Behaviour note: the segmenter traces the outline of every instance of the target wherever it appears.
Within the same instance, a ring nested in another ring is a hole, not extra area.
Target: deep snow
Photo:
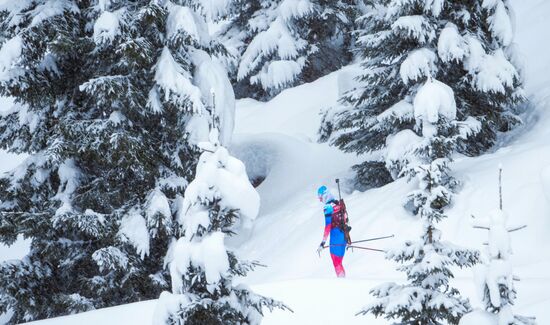
[[[267,176],[258,188],[262,201],[260,215],[251,230],[229,241],[243,258],[258,260],[267,267],[258,269],[243,280],[259,293],[284,300],[296,313],[278,311],[266,315],[263,324],[387,324],[384,320],[370,321],[370,317],[354,316],[370,299],[369,288],[386,281],[399,281],[404,276],[379,253],[355,250],[347,253],[344,263],[348,275],[346,279],[335,279],[328,251],[319,257],[315,251],[322,237],[323,223],[321,204],[315,199],[316,188],[323,183],[333,187],[333,178],[349,176],[347,169],[359,159],[315,141],[320,118],[319,110],[335,103],[340,88],[348,87],[357,68],[352,66],[331,74],[312,83],[286,90],[266,104],[245,99],[238,102],[235,137],[231,152],[247,164],[249,176]],[[550,2],[546,0],[512,0],[516,14],[516,39],[526,78],[526,91],[534,111],[524,117],[524,126],[503,138],[502,148],[478,158],[457,157],[452,169],[462,185],[447,219],[441,226],[444,238],[464,246],[480,248],[487,239],[486,231],[473,229],[471,214],[482,218],[498,205],[498,165],[503,164],[504,207],[510,217],[508,224],[528,224],[527,229],[511,234],[513,253],[511,258],[515,273],[522,279],[517,285],[518,299],[514,310],[519,314],[537,317],[538,325],[550,324],[550,198],[550,100],[550,62],[547,58],[550,46],[543,38],[549,27]],[[414,219],[401,208],[402,200],[414,185],[401,180],[378,189],[350,193],[344,181],[344,192],[353,228],[352,240],[395,233],[396,239],[370,243],[368,247],[385,248],[405,239],[417,236],[419,230]],[[38,324],[150,324],[155,300],[43,321]],[[482,307],[474,286],[472,269],[456,271],[455,285],[470,299],[475,307]],[[0,260],[22,256],[26,245],[18,242],[19,248],[0,248]],[[2,155],[2,171],[14,166],[6,163]]]

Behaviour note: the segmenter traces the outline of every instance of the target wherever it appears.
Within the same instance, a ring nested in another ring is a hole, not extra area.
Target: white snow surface
[[[438,41],[438,52],[439,56],[444,62],[457,61],[461,61],[466,55],[465,42],[461,35],[459,34],[457,26],[449,22],[441,32]]]
[[[351,235],[354,240],[395,233],[394,239],[369,243],[368,247],[387,249],[406,239],[416,238],[421,230],[414,219],[402,207],[402,200],[415,186],[400,180],[386,186],[364,192],[350,192],[345,180],[348,167],[361,160],[314,141],[320,118],[318,110],[335,104],[338,93],[338,75],[354,67],[349,67],[310,83],[284,91],[268,103],[240,100],[237,104],[236,131],[231,152],[246,164],[248,173],[267,177],[257,188],[261,198],[260,214],[253,224],[253,229],[231,240],[233,246],[242,258],[258,260],[267,267],[258,269],[242,280],[258,293],[282,300],[293,309],[294,313],[279,311],[266,314],[263,325],[298,324],[319,324],[323,325],[388,324],[386,320],[353,315],[372,300],[369,290],[385,281],[403,282],[403,274],[394,270],[396,265],[385,260],[382,254],[357,250],[347,252],[344,262],[348,278],[336,279],[327,251],[320,257],[314,252],[322,238],[323,224],[322,206],[316,199],[316,188],[324,183],[334,190],[334,177],[340,177],[353,229]],[[457,157],[452,165],[454,176],[463,183],[446,220],[440,226],[443,238],[462,246],[480,248],[487,239],[487,233],[471,228],[471,215],[481,216],[498,206],[498,164],[503,165],[503,200],[510,224],[528,224],[527,229],[510,234],[515,249],[510,261],[515,273],[523,279],[515,284],[518,296],[513,312],[521,315],[536,316],[539,324],[550,324],[549,302],[550,298],[550,218],[550,125],[550,63],[546,57],[550,47],[543,33],[532,32],[550,29],[550,2],[543,0],[512,0],[517,19],[517,46],[525,66],[526,92],[534,111],[524,117],[524,126],[504,137],[498,149],[477,158]],[[156,301],[143,302],[42,321],[37,324],[151,324]],[[472,270],[455,270],[456,279],[451,283],[460,289],[462,294],[470,299],[474,307],[482,307],[473,282]],[[498,320],[480,311],[463,320],[462,325],[494,325]],[[435,12],[443,1],[428,1]]]
[[[187,34],[200,44],[205,45],[209,42],[210,38],[207,25],[201,17],[189,7],[176,5],[169,2],[169,14],[166,25],[167,38],[172,38],[179,32],[183,32]]]
[[[174,59],[169,49],[165,47],[162,52],[160,57],[155,67],[156,71],[154,78],[157,84],[164,92],[164,101],[172,101],[177,104],[186,104],[187,99],[191,101],[191,111],[194,113],[204,113],[204,106],[202,102],[202,94],[199,88],[191,83],[191,78],[190,73],[182,68]],[[159,96],[155,89],[151,92],[149,98],[149,103],[153,108],[160,106],[156,102],[155,96]]]
[[[173,258],[170,264],[170,271],[172,282],[172,294],[182,294],[183,284],[183,278],[187,272],[190,265],[200,267],[204,270],[207,284],[215,284],[229,271],[229,262],[227,253],[224,246],[224,234],[221,232],[215,232],[205,237],[200,241],[188,241],[188,238],[183,237],[178,240],[173,251]]]
[[[230,145],[234,130],[235,118],[235,107],[236,103],[233,88],[228,77],[227,72],[221,63],[216,58],[212,58],[205,52],[201,50],[196,50],[192,55],[193,61],[196,67],[194,72],[193,81],[201,91],[203,103],[210,107],[215,107],[215,113],[217,118],[219,118],[220,143],[225,146]],[[199,126],[193,127],[189,126],[193,131],[192,139],[197,143],[207,141],[208,129],[207,123],[206,128],[202,127],[203,131]],[[206,117],[198,117],[195,119],[205,118]]]
[[[414,114],[418,124],[422,124],[422,135],[427,138],[435,135],[436,131],[434,125],[438,122],[441,117],[449,121],[456,119],[456,104],[453,89],[440,81],[428,77],[428,79],[418,90],[413,100]]]
[[[308,1],[299,0],[301,1],[288,0],[283,3],[283,11],[270,24],[267,29],[257,34],[250,43],[243,54],[239,65],[237,77],[240,81],[250,75],[257,67],[261,66],[260,72],[252,76],[251,82],[261,84],[264,89],[273,88],[277,89],[283,86],[301,72],[305,64],[305,58],[299,56],[299,51],[306,47],[306,42],[293,33],[289,30],[285,21],[293,15],[304,12],[306,6],[299,5]],[[273,60],[267,66],[262,62],[266,60]],[[283,15],[290,15],[288,18]]]
[[[223,208],[238,209],[243,225],[249,228],[258,214],[260,203],[260,197],[250,183],[246,173],[245,165],[238,159],[230,155],[225,147],[215,147],[211,142],[200,144],[206,150],[201,155],[197,166],[195,178],[186,189],[182,205],[178,211],[178,221],[187,233],[195,233],[200,225],[207,227],[209,222],[208,211],[204,209],[202,202],[211,201],[216,198],[221,199],[220,204]]]
[[[23,47],[23,42],[22,38],[18,35],[10,39],[3,43],[0,49],[0,82],[4,81],[9,79],[12,66],[20,57],[22,53]]]
[[[149,231],[148,231],[145,218],[136,211],[129,211],[131,212],[122,218],[118,235],[121,240],[125,240],[129,242],[135,248],[137,252],[143,260],[149,254],[150,244]]]
[[[400,67],[400,75],[404,83],[406,84],[410,81],[414,81],[426,76],[430,76],[434,73],[436,68],[435,63],[437,59],[437,55],[431,50],[426,48],[422,48],[411,52],[407,57],[402,63]]]
[[[498,325],[498,320],[496,315],[483,310],[477,309],[472,312],[464,316],[460,321],[459,325]]]
[[[94,24],[94,32],[93,37],[95,42],[99,44],[107,42],[112,42],[116,36],[120,33],[120,22],[118,17],[115,13],[107,11],[103,11]]]
[[[313,12],[313,4],[308,0],[285,0],[280,4],[279,11],[283,19],[288,20],[294,18],[299,18],[307,15]]]
[[[502,0],[497,0],[494,9],[494,13],[489,19],[490,29],[494,37],[500,40],[504,46],[508,46],[512,43],[514,34],[512,22],[509,16],[505,5]]]

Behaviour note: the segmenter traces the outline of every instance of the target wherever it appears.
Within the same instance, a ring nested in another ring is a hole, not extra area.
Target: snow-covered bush
[[[157,297],[168,285],[168,273],[161,267],[170,238],[177,234],[174,206],[178,194],[182,194],[193,174],[199,153],[192,141],[207,140],[212,106],[210,88],[216,91],[216,113],[222,126],[223,141],[229,141],[232,129],[234,97],[225,72],[210,56],[221,51],[221,45],[211,40],[203,17],[194,11],[196,2],[156,1],[102,0],[98,1],[37,0],[35,1],[0,1],[0,95],[15,97],[15,106],[0,116],[0,146],[14,153],[27,154],[29,158],[16,169],[0,178],[0,242],[12,244],[19,235],[32,239],[30,253],[20,261],[0,265],[0,314],[9,309],[13,312],[11,324]]]
[[[228,64],[234,72],[237,93],[241,96],[261,98],[270,97],[288,87],[315,79],[337,69],[351,61],[351,34],[358,11],[357,0],[276,0],[260,1],[236,0],[231,3],[229,21],[219,33],[234,58]]]
[[[286,308],[283,304],[255,294],[246,285],[233,285],[233,277],[243,276],[255,267],[256,263],[242,261],[232,252],[225,247],[224,238],[233,234],[238,226],[248,226],[257,216],[259,209],[259,196],[250,183],[243,163],[230,155],[224,147],[219,145],[217,129],[212,129],[210,142],[201,143],[202,153],[197,166],[196,177],[189,185],[177,208],[178,222],[184,235],[171,245],[166,261],[169,267],[172,281],[172,292],[162,292],[154,315],[154,324],[218,324],[222,325],[253,324],[260,324],[263,313],[262,308]]]
[[[486,1],[478,0],[466,2],[457,1],[393,0],[374,0],[366,15],[361,18],[361,27],[358,38],[358,46],[362,53],[364,73],[360,78],[362,84],[343,95],[334,113],[326,114],[321,128],[322,138],[345,151],[360,154],[380,151],[377,162],[385,162],[394,177],[400,176],[399,164],[395,166],[387,159],[390,152],[388,139],[404,130],[417,130],[411,108],[412,101],[418,88],[430,76],[447,84],[454,92],[457,108],[456,117],[463,136],[458,143],[458,151],[467,155],[478,155],[493,145],[499,132],[508,131],[519,122],[514,107],[523,100],[520,73],[512,59],[512,35],[509,2],[504,0]],[[363,179],[377,179],[378,169],[373,169],[372,176],[358,175]],[[365,172],[370,172],[360,164],[356,169]],[[367,161],[363,165],[372,165],[373,161]],[[385,176],[377,182],[383,182]]]
[[[514,281],[519,279],[513,275],[511,260],[512,251],[510,233],[524,227],[511,227],[507,225],[508,217],[504,211],[498,209],[491,212],[488,219],[484,220],[477,220],[475,227],[488,230],[488,244],[484,264],[476,275],[478,287],[478,292],[481,297],[484,304],[485,311],[475,311],[470,314],[464,316],[460,321],[460,325],[536,325],[535,318],[520,316],[514,314],[512,308],[516,299],[516,293]],[[483,323],[479,322],[480,315],[484,315],[487,320]]]
[[[418,218],[422,226],[422,233],[420,239],[407,241],[403,245],[387,252],[386,258],[402,264],[397,270],[405,272],[407,277],[407,284],[386,283],[370,291],[377,298],[359,313],[364,314],[371,313],[377,316],[382,316],[396,324],[457,324],[462,315],[470,311],[469,301],[461,297],[458,290],[450,286],[449,280],[453,277],[451,266],[468,267],[478,262],[478,253],[443,241],[441,232],[434,225],[446,217],[445,211],[451,202],[452,192],[456,182],[450,174],[449,166],[451,155],[456,149],[460,134],[454,121],[458,112],[453,91],[449,86],[429,76],[427,81],[418,88],[411,107],[413,117],[421,136],[403,135],[404,140],[395,141],[408,144],[403,147],[406,151],[402,167],[403,174],[418,183],[418,189],[409,193],[407,205]]]

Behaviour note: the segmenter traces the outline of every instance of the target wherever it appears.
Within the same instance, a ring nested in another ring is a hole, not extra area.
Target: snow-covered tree
[[[351,34],[358,11],[357,0],[234,0],[231,4],[231,11],[229,21],[219,33],[235,59],[228,64],[235,73],[237,95],[261,98],[274,96],[285,88],[313,80],[337,69],[350,62],[352,39]]]
[[[454,91],[457,107],[457,119],[460,123],[463,137],[458,143],[458,151],[469,156],[479,154],[493,145],[499,132],[510,130],[519,121],[514,108],[523,100],[520,74],[514,62],[512,47],[513,33],[509,2],[505,0],[479,0],[461,1],[425,0],[371,0],[370,9],[360,22],[362,28],[359,32],[358,46],[362,53],[364,74],[360,78],[362,85],[348,92],[342,97],[339,105],[325,114],[321,132],[321,140],[330,140],[332,144],[347,152],[362,154],[368,152],[380,152],[368,161],[355,167],[360,180],[370,181],[374,185],[388,181],[387,174],[379,172],[384,165],[389,154],[388,143],[393,135],[405,129],[414,130],[415,122],[411,109],[412,99],[419,86],[430,76],[448,85]],[[400,173],[398,166],[387,166],[393,178],[399,177]]]
[[[477,310],[463,317],[459,323],[463,325],[536,325],[535,318],[515,315],[512,308],[516,299],[516,293],[514,281],[519,279],[512,272],[511,258],[512,252],[510,232],[522,229],[525,226],[520,226],[512,227],[508,226],[508,217],[506,213],[500,209],[491,212],[488,220],[477,220],[475,227],[488,230],[488,244],[484,264],[477,275],[479,287],[478,290],[482,299],[486,311]],[[479,321],[483,319],[486,321]]]
[[[406,241],[403,245],[387,252],[386,258],[402,264],[398,269],[406,273],[407,284],[386,283],[370,291],[376,297],[373,302],[360,312],[362,314],[371,313],[377,316],[383,316],[394,324],[421,324],[425,325],[448,324],[457,324],[461,316],[471,310],[468,300],[461,297],[458,290],[450,286],[449,280],[453,277],[451,266],[470,267],[478,261],[478,252],[462,248],[442,240],[441,231],[436,228],[436,223],[446,217],[445,212],[451,201],[452,190],[456,183],[449,170],[450,158],[460,138],[459,128],[454,122],[457,113],[455,99],[452,89],[443,83],[430,77],[418,89],[413,100],[413,116],[421,136],[416,135],[413,131],[404,130],[395,135],[394,142],[408,144],[402,147],[402,169],[406,175],[417,182],[419,188],[409,194],[407,205],[418,218],[422,226],[421,237],[417,240]]]
[[[210,39],[203,17],[194,11],[193,1],[159,1],[101,0],[96,1],[36,0],[0,2],[0,39],[4,40],[0,48],[0,95],[14,97],[15,107],[0,117],[0,146],[12,152],[29,156],[23,164],[0,179],[0,242],[12,244],[19,235],[32,239],[29,254],[20,261],[3,263],[0,267],[0,313],[10,309],[13,313],[11,324],[157,297],[168,285],[168,274],[162,266],[170,238],[178,236],[173,204],[192,178],[199,153],[193,142],[208,139],[209,110],[212,105],[210,89],[215,89],[217,106],[225,108],[226,114],[219,113],[223,141],[229,140],[232,129],[234,97],[223,67],[211,58],[211,54],[221,52],[221,46]]]
[[[219,145],[217,128],[210,133],[210,141],[200,144],[203,151],[198,162],[195,179],[189,184],[177,208],[179,224],[183,234],[170,248],[166,261],[169,266],[172,282],[172,292],[162,292],[154,315],[154,324],[187,324],[191,325],[208,324],[216,325],[260,324],[263,314],[262,307],[286,309],[282,303],[255,294],[246,286],[233,284],[233,277],[243,276],[255,267],[257,263],[241,261],[235,253],[227,249],[224,243],[225,236],[232,236],[238,227],[248,227],[258,214],[259,206],[259,196],[250,183],[243,163],[230,155],[224,147]]]

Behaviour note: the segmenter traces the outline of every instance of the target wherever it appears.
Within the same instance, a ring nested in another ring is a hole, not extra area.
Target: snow
[[[202,96],[202,102],[209,107],[215,107],[215,114],[219,121],[220,141],[222,145],[230,145],[234,129],[235,119],[235,95],[226,71],[223,65],[216,59],[210,57],[205,51],[197,50],[192,55],[194,63],[196,67],[194,72],[193,83],[201,90]],[[208,134],[208,127],[199,130],[194,128],[201,128],[197,125],[187,127],[194,132],[193,138],[193,142],[196,143],[209,140],[203,136]]]
[[[204,237],[198,242],[194,241],[190,242],[188,237],[183,237],[178,240],[173,251],[173,259],[170,264],[170,271],[172,282],[172,293],[177,294],[182,294],[183,285],[182,280],[186,274],[189,266],[201,267],[205,273],[207,284],[215,284],[229,271],[229,262],[224,243],[224,234],[221,232],[215,232]]]
[[[400,67],[400,75],[402,79],[405,84],[409,83],[409,81],[415,81],[422,77],[430,76],[434,73],[436,68],[435,63],[437,59],[436,54],[431,50],[426,48],[423,48],[410,52],[406,59],[402,63]]]
[[[72,207],[70,201],[71,196],[77,188],[79,184],[79,178],[82,176],[73,158],[65,161],[59,166],[58,173],[59,178],[60,182],[60,186],[58,192],[54,198],[61,201],[61,206],[56,210],[55,215],[58,216],[71,212],[72,212]]]
[[[489,291],[491,304],[496,307],[500,307],[503,305],[501,301],[499,284],[504,284],[509,288],[513,288],[513,283],[512,266],[510,262],[506,260],[500,259],[495,259],[489,264],[487,272],[485,281],[488,287]]]
[[[198,44],[207,45],[210,40],[207,26],[200,16],[188,7],[175,5],[170,2],[168,19],[166,25],[166,33],[168,38],[173,38],[180,32],[184,32],[195,40]]]
[[[425,0],[425,11],[431,11],[434,16],[437,17],[439,16],[444,6],[445,1],[443,0]]]
[[[150,193],[147,202],[147,216],[151,217],[158,213],[159,213],[166,217],[171,217],[171,212],[168,200],[164,194],[161,190],[157,188]]]
[[[459,325],[498,325],[498,321],[496,315],[483,310],[477,309],[461,318]]]
[[[405,30],[406,35],[417,40],[420,44],[424,44],[431,41],[435,38],[435,31],[430,25],[427,19],[423,16],[419,15],[413,16],[402,16],[397,19],[391,26],[393,31],[396,32],[400,30]]]
[[[281,17],[285,20],[289,20],[291,19],[303,17],[313,12],[313,4],[308,0],[285,0],[279,5],[279,10]]]
[[[484,58],[486,57],[486,53],[480,41],[476,38],[472,36],[466,36],[465,38],[468,45],[469,53],[464,63],[465,69],[473,73],[479,70],[482,66],[484,62]]]
[[[395,179],[399,176],[399,172],[395,173],[393,166],[395,163],[399,163],[401,166],[401,163],[407,160],[414,159],[413,151],[418,147],[422,140],[414,131],[410,130],[402,130],[394,135],[389,137],[386,141],[387,148],[385,154],[385,159],[386,165],[391,172],[392,170],[392,175]]]
[[[98,4],[97,5],[99,9],[99,10],[104,11],[108,10],[111,4],[111,0],[98,0]]]
[[[413,120],[414,116],[413,112],[414,110],[412,104],[405,100],[402,100],[397,103],[380,114],[376,117],[379,122],[387,122],[393,120],[397,120],[401,122],[409,121]]]
[[[424,85],[419,88],[413,102],[415,119],[422,123],[422,132],[424,137],[432,137],[436,132],[432,126],[438,122],[440,118],[444,118],[448,121],[453,121],[456,117],[456,104],[453,90],[445,84],[435,79],[429,78]]]
[[[344,262],[348,277],[344,279],[335,279],[329,255],[318,256],[315,252],[322,234],[323,223],[322,206],[316,199],[315,191],[319,184],[333,184],[334,178],[347,176],[347,168],[362,159],[340,152],[323,144],[314,143],[320,119],[319,109],[337,104],[339,75],[354,68],[349,67],[311,83],[288,89],[267,103],[245,100],[237,101],[236,132],[230,152],[243,161],[249,174],[266,176],[257,189],[261,199],[260,214],[254,222],[253,231],[244,233],[231,241],[237,251],[245,259],[258,260],[268,267],[259,268],[243,281],[258,293],[285,301],[295,312],[277,311],[267,314],[262,325],[297,324],[364,324],[381,325],[389,322],[369,316],[354,315],[373,298],[367,292],[385,281],[402,282],[402,274],[395,271],[395,266],[385,260],[383,254],[356,250],[347,252]],[[443,237],[461,246],[479,248],[488,239],[485,231],[471,229],[470,215],[484,216],[490,208],[498,207],[498,163],[504,166],[503,198],[509,224],[529,224],[525,230],[511,233],[515,252],[510,258],[510,264],[522,280],[514,284],[519,295],[513,311],[523,314],[536,316],[539,324],[550,324],[548,305],[550,298],[550,238],[547,233],[550,228],[550,145],[547,140],[550,136],[550,86],[548,75],[550,64],[546,57],[550,49],[542,34],[533,31],[548,30],[550,3],[545,0],[513,0],[518,19],[518,34],[516,38],[525,65],[526,91],[535,110],[533,114],[524,116],[525,125],[505,138],[494,151],[477,158],[457,156],[452,166],[453,175],[463,182],[446,219],[441,225]],[[401,180],[380,188],[363,192],[351,192],[343,179],[343,192],[351,219],[353,240],[395,233],[395,239],[370,243],[369,247],[386,249],[405,239],[417,237],[420,229],[403,208],[401,200],[415,186]],[[150,324],[157,301],[148,301],[37,322],[39,324]],[[453,284],[476,306],[480,305],[470,270],[456,270]],[[476,47],[471,37],[465,37],[469,50],[464,62],[476,68],[482,68],[485,50]],[[495,325],[499,320],[483,311],[477,311],[462,318],[461,325]],[[443,1],[428,1],[435,5]],[[257,169],[248,167],[259,163]]]
[[[486,55],[482,63],[479,67],[479,70],[475,76],[475,85],[478,90],[486,92],[492,92],[505,93],[507,87],[511,87],[515,79],[517,79],[519,75],[515,68],[507,59],[501,49],[500,49],[491,55]]]
[[[508,218],[504,212],[500,210],[494,210],[491,214],[490,218],[489,241],[489,249],[490,257],[495,258],[501,258],[505,259],[509,257],[512,252],[511,245],[510,235],[506,226],[506,222]]]
[[[124,216],[120,222],[120,227],[118,235],[122,240],[127,241],[135,248],[137,252],[143,260],[149,253],[150,246],[149,233],[146,224],[146,220],[135,210],[131,210],[128,214]]]
[[[232,0],[202,0],[201,5],[205,12],[207,17],[211,20],[216,21],[226,15],[229,9]]]
[[[302,70],[305,63],[303,58],[299,57],[299,52],[305,48],[306,42],[290,32],[283,18],[279,15],[269,26],[266,30],[259,33],[252,40],[243,54],[239,66],[237,76],[238,80],[243,80],[262,64],[264,60],[268,59],[276,61],[275,65],[261,66],[261,76],[254,75],[254,82],[260,82],[264,89],[273,88],[278,88],[294,78],[297,73]],[[267,76],[267,72],[274,73],[274,76]],[[284,67],[285,64],[290,67]]]
[[[5,42],[0,49],[0,82],[8,80],[10,76],[10,71],[13,64],[20,58],[24,46],[21,36],[18,35],[10,39]]]
[[[101,272],[106,270],[110,271],[122,269],[126,269],[129,263],[128,258],[124,253],[117,248],[111,246],[109,247],[102,248],[96,251],[92,254],[92,258],[98,266]]]
[[[305,65],[305,58],[300,58],[296,60],[279,60],[270,62],[269,64],[263,67],[259,73],[251,78],[251,83],[259,83],[267,90],[269,87],[280,88],[293,81],[301,72]]]
[[[221,205],[230,209],[238,209],[244,226],[250,227],[253,220],[257,217],[260,204],[260,199],[257,193],[250,183],[246,171],[245,165],[238,159],[229,155],[228,151],[223,147],[216,148],[204,148],[208,150],[203,153],[199,159],[195,179],[186,189],[182,206],[178,213],[179,213],[178,221],[184,226],[185,231],[194,233],[199,225],[207,225],[208,219],[205,211],[200,202],[217,198],[221,199]]]
[[[459,35],[458,28],[453,24],[449,22],[441,32],[438,41],[438,54],[443,62],[457,61],[461,62],[466,55],[466,44],[464,40],[460,34]]]
[[[188,99],[191,102],[190,109],[193,113],[204,113],[204,106],[202,102],[202,94],[199,88],[192,84],[189,72],[184,70],[174,59],[169,49],[165,47],[155,67],[156,70],[154,79],[159,87],[164,91],[164,101],[171,101],[180,106],[188,107],[187,103]],[[149,102],[155,111],[159,109],[158,103],[155,99],[155,95],[150,93]]]
[[[470,136],[478,133],[481,129],[481,122],[477,119],[473,117],[469,116],[466,120],[458,122],[456,122],[459,128],[459,134],[462,139],[466,139],[470,137]]]
[[[62,15],[66,12],[78,13],[80,12],[78,6],[74,2],[66,0],[57,0],[55,1],[45,1],[41,4],[36,6],[29,15],[33,18],[29,26],[30,27],[34,27],[39,25],[44,21],[56,16]]]
[[[99,44],[110,42],[114,40],[116,36],[120,34],[120,24],[118,16],[114,13],[106,11],[103,11],[95,23],[93,29],[94,31],[93,38],[96,43]]]
[[[153,319],[152,325],[164,325],[169,323],[170,315],[176,314],[182,305],[186,305],[190,302],[188,297],[184,295],[176,294],[172,294],[165,291],[161,293],[159,298],[153,314],[152,321]]]
[[[504,46],[508,46],[512,43],[514,31],[513,30],[512,22],[509,16],[505,5],[502,0],[496,0],[496,8],[494,9],[494,13],[489,19],[490,29],[494,37],[498,39]]]
[[[121,111],[116,110],[112,112],[109,117],[109,121],[116,125],[120,124],[128,119],[126,117]]]
[[[84,314],[71,315],[59,318],[53,318],[35,322],[30,322],[29,324],[61,325],[64,324],[70,325],[79,324],[83,325],[94,324],[113,324],[145,324],[150,325],[153,318],[153,313],[157,300],[149,300],[151,301],[146,301],[91,311]],[[82,316],[86,316],[83,320]]]

